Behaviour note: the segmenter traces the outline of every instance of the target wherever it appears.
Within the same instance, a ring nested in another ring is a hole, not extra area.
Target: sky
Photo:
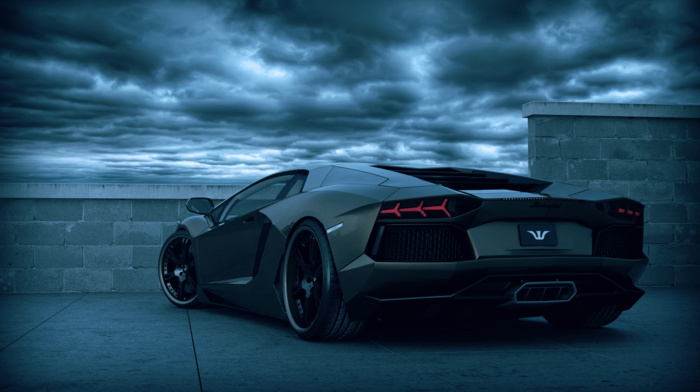
[[[531,101],[560,101],[664,104],[700,104],[700,2],[691,0],[631,1],[513,1],[411,0],[89,1],[0,1],[0,182],[77,183],[246,184],[265,175],[299,166],[339,162],[466,167],[527,174],[527,120],[522,118],[522,105]]]

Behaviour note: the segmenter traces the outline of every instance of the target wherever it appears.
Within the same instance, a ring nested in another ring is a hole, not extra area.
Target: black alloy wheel
[[[285,255],[283,270],[283,293],[286,312],[291,325],[302,338],[309,340],[339,340],[352,338],[361,331],[364,322],[350,320],[345,307],[328,240],[324,228],[317,222],[310,219],[301,223],[291,235]]]
[[[192,240],[189,234],[184,231],[178,231],[168,238],[162,248],[160,255],[158,268],[160,284],[166,297],[175,305],[179,307],[188,308],[196,307],[198,305],[197,294],[197,283],[196,266],[194,254],[192,247]]]

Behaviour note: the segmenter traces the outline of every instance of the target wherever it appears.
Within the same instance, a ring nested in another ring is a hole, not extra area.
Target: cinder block
[[[7,222],[0,222],[0,245],[10,245],[15,244],[16,240],[15,227],[13,223]]]
[[[688,211],[688,222],[691,223],[700,223],[700,203],[687,203]]]
[[[0,293],[11,293],[15,291],[15,270],[0,270]]]
[[[615,136],[615,128],[616,124],[614,118],[604,117],[575,117],[575,133],[576,137],[587,138],[609,138]]]
[[[567,178],[567,161],[560,159],[538,159],[531,163],[529,170],[531,176],[533,177],[551,181],[565,181]]]
[[[165,240],[176,231],[177,227],[177,223],[163,223],[162,226],[161,240],[161,244],[165,243]]]
[[[131,267],[132,261],[132,250],[130,246],[86,246],[84,249],[84,264],[85,268],[127,268]]]
[[[532,116],[528,122],[528,127],[534,129],[533,137],[551,136],[560,137],[564,135],[574,136],[575,120],[573,117],[559,116]]]
[[[121,221],[130,221],[132,212],[132,202],[129,200],[85,200],[84,205],[84,221],[106,221],[110,222]]]
[[[687,119],[688,133],[688,138],[691,139],[695,138],[696,139],[700,139],[700,119]]]
[[[13,245],[11,246],[0,246],[0,268],[34,268],[34,247],[30,246]]]
[[[675,229],[673,224],[647,223],[644,227],[644,244],[668,244],[673,242],[675,237],[674,231]]]
[[[700,162],[686,162],[687,172],[688,173],[687,180],[690,182],[700,182]]]
[[[111,292],[113,285],[113,273],[111,269],[67,269],[64,274],[64,292]]]
[[[619,138],[650,138],[649,124],[649,120],[646,118],[615,118],[615,135]]]
[[[115,244],[120,245],[161,245],[161,223],[157,222],[114,222],[115,238]]]
[[[79,246],[37,246],[35,249],[35,267],[47,269],[52,268],[83,268],[83,249]]]
[[[683,265],[675,267],[675,287],[696,287],[700,286],[700,265]]]
[[[140,268],[138,269],[117,269],[113,270],[114,288],[115,291],[124,292],[147,292],[158,291],[160,288],[157,273],[157,268]]]
[[[615,139],[607,138],[605,139],[601,139],[601,152],[600,157],[604,159],[634,159],[633,143],[633,139]]]
[[[674,201],[679,202],[700,202],[700,183],[674,183]]]
[[[608,180],[608,162],[605,160],[580,160],[570,159],[568,162],[568,180]]]
[[[647,169],[648,171],[648,179],[658,181],[685,181],[687,178],[687,167],[690,166],[683,162],[673,161],[648,161]]]
[[[77,222],[75,223],[70,223],[66,225],[66,244],[73,245],[111,245],[114,241],[114,224],[110,222]]]
[[[673,201],[673,183],[669,182],[653,181],[629,181],[630,190],[629,197],[639,201],[645,204],[656,202],[669,202]]]
[[[530,152],[530,148],[532,148],[533,156],[539,159],[542,158],[560,158],[559,139],[552,137],[537,137],[529,140],[529,147],[528,152]]]
[[[670,244],[660,244],[658,245],[650,244],[648,257],[651,265],[684,265],[690,263],[691,255],[700,248],[697,244],[683,244],[674,243]]]
[[[598,159],[601,157],[600,140],[596,138],[571,138],[573,139],[562,140],[559,142],[560,150],[560,154],[562,158],[589,159]]]
[[[678,160],[700,161],[700,140],[693,140],[686,139],[682,140],[678,140],[674,141],[675,157]]]
[[[135,268],[157,268],[157,264],[158,265],[161,247],[159,246],[133,246],[133,257],[132,266]]]
[[[35,214],[34,200],[30,199],[0,199],[0,221],[33,221]]]
[[[35,201],[35,215],[37,221],[64,221],[73,222],[83,220],[83,209],[82,200],[70,199],[39,199]]]
[[[179,200],[133,200],[132,203],[133,212],[132,216],[134,221],[147,221],[170,222],[176,222],[178,218],[178,206]]]
[[[650,265],[646,270],[642,276],[639,283],[640,286],[673,286],[675,281],[675,273],[674,266],[667,265],[665,266],[656,266]]]
[[[658,139],[662,138],[683,139],[688,138],[688,119],[660,118],[649,120],[649,131],[650,137]]]
[[[651,140],[634,140],[633,150],[635,159],[642,160],[667,160],[671,158],[672,154],[672,140],[665,140],[653,139]]]
[[[675,241],[678,243],[693,243],[700,244],[700,224],[696,223],[689,223],[685,224],[675,224]],[[698,256],[700,257],[700,253]]]
[[[647,179],[647,161],[621,160],[610,160],[608,163],[608,179],[613,180],[642,181]]]
[[[687,223],[688,210],[686,205],[681,203],[649,203],[645,212],[648,218],[650,223]]]
[[[630,193],[630,183],[626,181],[619,181],[603,180],[601,181],[590,181],[588,187],[592,189],[597,190],[619,196],[629,197]]]
[[[16,225],[17,243],[24,245],[63,245],[65,241],[65,231],[66,223],[61,223],[27,222],[29,223],[19,223]]]
[[[23,269],[15,271],[15,292],[22,293],[48,293],[63,292],[63,269]]]

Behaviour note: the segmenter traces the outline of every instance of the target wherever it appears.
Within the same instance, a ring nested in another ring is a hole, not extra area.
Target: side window
[[[292,196],[297,194],[301,192],[302,189],[306,179],[306,176],[299,175],[294,181],[294,182],[289,191],[285,196],[286,197]]]
[[[249,188],[244,190],[237,195],[229,202],[227,207],[222,216],[221,221],[227,221],[233,219],[238,216],[246,214],[273,202],[278,198],[287,185],[295,176],[294,174],[280,176],[274,177],[254,185]]]

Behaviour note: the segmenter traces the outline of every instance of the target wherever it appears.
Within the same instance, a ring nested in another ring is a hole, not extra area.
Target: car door
[[[247,188],[226,202],[222,209],[221,215],[216,218],[216,226],[206,233],[197,238],[197,250],[199,282],[205,284],[244,284],[249,282],[253,277],[261,233],[264,227],[265,216],[259,212],[260,209],[278,200],[289,192],[290,182],[297,177],[294,173],[269,178]]]

